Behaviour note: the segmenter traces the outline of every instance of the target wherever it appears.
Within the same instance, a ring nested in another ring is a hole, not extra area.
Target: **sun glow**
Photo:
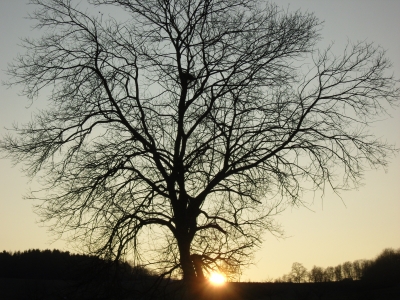
[[[225,283],[226,281],[226,279],[222,274],[218,273],[212,273],[210,277],[209,278],[210,282],[214,284],[215,285],[221,285]]]

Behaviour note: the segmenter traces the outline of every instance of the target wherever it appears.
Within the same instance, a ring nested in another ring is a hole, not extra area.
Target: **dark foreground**
[[[98,282],[88,282],[82,283],[71,281],[20,279],[0,278],[0,300],[30,300],[34,299],[49,300],[53,299],[72,300],[112,300],[163,299],[168,300],[173,299],[206,300],[250,300],[255,299],[264,300],[320,300],[343,299],[354,300],[358,299],[369,300],[381,299],[396,300],[400,299],[400,285],[390,285],[382,283],[367,283],[358,281],[352,282],[308,283],[299,284],[287,283],[228,283],[220,287],[216,287],[207,283],[197,287],[190,295],[180,282],[172,282],[167,285],[163,284],[154,289],[153,283],[147,282],[125,282],[121,284]]]

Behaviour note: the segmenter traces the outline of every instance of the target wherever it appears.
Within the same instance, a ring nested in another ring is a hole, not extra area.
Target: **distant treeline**
[[[137,266],[133,267],[129,263],[123,262],[110,262],[94,256],[74,254],[57,250],[32,250],[21,252],[16,252],[12,253],[4,251],[0,253],[0,277],[7,278],[46,279],[71,280],[100,279],[111,279],[112,277],[120,279],[134,279],[154,276],[147,268]]]
[[[324,268],[315,266],[309,271],[300,263],[293,263],[291,272],[274,281],[276,282],[292,282],[296,283],[311,282],[326,282],[341,281],[360,280],[372,282],[393,284],[396,283],[400,283],[400,249],[386,249],[373,260],[357,260],[353,262],[348,261],[337,266]]]

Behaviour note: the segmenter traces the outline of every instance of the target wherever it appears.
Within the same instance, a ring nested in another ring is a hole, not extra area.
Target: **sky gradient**
[[[289,209],[277,217],[286,233],[286,239],[278,239],[266,233],[264,245],[255,255],[255,264],[244,272],[241,280],[262,281],[278,277],[289,272],[293,262],[299,262],[309,269],[314,265],[325,267],[359,259],[370,259],[387,247],[400,248],[400,156],[391,159],[387,170],[372,170],[367,172],[362,187],[355,191],[343,192],[340,197],[327,192],[322,199],[320,194],[312,195],[305,195],[305,201],[311,203],[308,208],[295,208]],[[348,40],[353,41],[364,40],[376,43],[387,50],[387,56],[394,65],[393,71],[396,77],[400,79],[400,17],[400,1],[394,0],[375,1],[371,0],[290,0],[282,0],[275,3],[286,9],[313,12],[324,23],[322,31],[321,50],[334,40],[336,49],[343,49]],[[33,248],[72,250],[61,241],[52,243],[53,239],[39,223],[38,217],[33,213],[31,201],[23,200],[23,195],[36,186],[21,172],[22,164],[13,167],[10,160],[0,158],[0,251],[21,251]],[[18,52],[24,53],[18,45],[19,38],[36,35],[30,28],[32,22],[24,18],[33,7],[26,5],[27,0],[0,0],[0,81],[8,80],[4,71]],[[0,137],[4,135],[13,122],[26,123],[30,118],[33,106],[28,100],[18,96],[20,90],[16,87],[9,89],[0,84]],[[395,110],[390,110],[392,118],[386,118],[372,127],[371,132],[400,148],[400,108]]]

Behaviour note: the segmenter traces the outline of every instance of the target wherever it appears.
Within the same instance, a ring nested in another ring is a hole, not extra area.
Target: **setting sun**
[[[225,283],[226,279],[222,274],[218,273],[212,273],[209,279],[211,283],[215,284],[216,285],[221,285]]]

